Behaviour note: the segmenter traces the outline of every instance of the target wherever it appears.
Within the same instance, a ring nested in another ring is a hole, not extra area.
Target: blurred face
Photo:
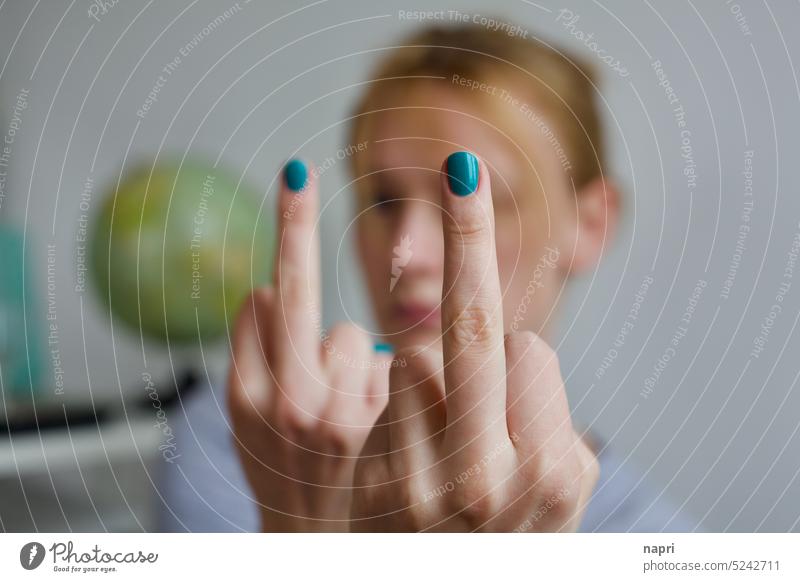
[[[440,304],[443,293],[443,254],[440,171],[447,156],[455,150],[470,150],[482,158],[490,168],[495,218],[495,234],[500,282],[504,293],[503,310],[505,331],[531,330],[546,336],[569,266],[576,234],[575,195],[554,149],[534,123],[517,108],[504,105],[494,96],[470,94],[466,89],[419,82],[399,97],[385,98],[378,107],[392,110],[371,115],[367,136],[368,146],[359,159],[357,237],[364,274],[384,341],[399,347],[436,342],[440,334]]]

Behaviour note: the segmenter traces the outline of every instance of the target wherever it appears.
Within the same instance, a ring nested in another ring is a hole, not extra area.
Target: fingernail
[[[377,353],[387,353],[391,354],[394,350],[392,345],[387,343],[374,343],[374,351]]]
[[[455,194],[459,196],[466,196],[472,193],[477,189],[479,180],[479,164],[477,158],[471,153],[464,151],[460,151],[452,154],[448,157],[446,165],[450,190]]]
[[[300,159],[292,159],[284,166],[284,176],[287,186],[292,190],[296,192],[300,191],[305,187],[307,180],[307,171],[306,166]]]

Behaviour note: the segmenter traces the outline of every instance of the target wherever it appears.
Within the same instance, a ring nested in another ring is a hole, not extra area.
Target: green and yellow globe
[[[90,273],[101,298],[114,317],[152,339],[179,343],[212,341],[225,333],[227,325],[231,327],[240,303],[253,287],[264,284],[270,273],[274,238],[271,233],[271,219],[261,212],[261,197],[232,174],[197,161],[140,166],[128,172],[124,180],[103,201],[90,234]]]

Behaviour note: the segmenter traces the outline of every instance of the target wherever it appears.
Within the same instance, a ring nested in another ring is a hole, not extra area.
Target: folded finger
[[[271,372],[268,366],[266,355],[270,349],[270,316],[274,298],[272,289],[268,288],[255,289],[241,307],[234,328],[231,345],[232,356],[228,380],[229,400],[238,410],[251,409],[264,414],[270,396],[272,381]]]
[[[573,430],[567,398],[556,352],[539,336],[531,332],[520,332],[506,335],[505,344],[508,371],[507,386],[508,403],[507,417],[509,434],[518,447],[522,447],[534,455],[539,449],[551,449],[555,445],[567,446],[572,440]]]
[[[441,355],[432,350],[417,347],[400,350],[393,361],[389,377],[388,428],[389,435],[390,452],[401,456],[408,461],[407,465],[423,469],[435,462],[437,448],[443,436],[446,420],[446,413],[441,374]]]

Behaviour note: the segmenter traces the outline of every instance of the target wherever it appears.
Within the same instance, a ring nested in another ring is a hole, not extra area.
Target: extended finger
[[[277,256],[275,262],[276,311],[273,320],[273,362],[278,374],[287,384],[284,389],[304,386],[310,376],[315,377],[320,366],[319,347],[321,318],[319,244],[317,227],[318,199],[317,183],[305,162],[295,159],[286,164],[278,199],[279,220]]]
[[[497,446],[499,437],[505,437],[505,360],[503,348],[502,298],[496,258],[492,198],[489,174],[484,163],[470,152],[456,152],[446,159],[442,174],[442,213],[444,237],[444,277],[442,307],[444,374],[447,393],[448,435],[458,445],[483,441],[489,446]]]

